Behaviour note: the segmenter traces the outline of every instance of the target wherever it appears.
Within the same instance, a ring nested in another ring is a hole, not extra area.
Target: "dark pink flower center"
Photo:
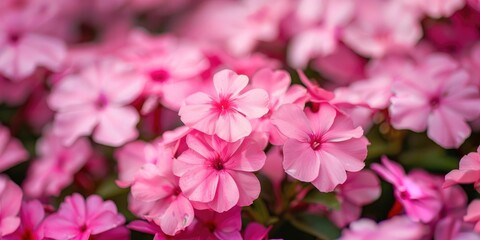
[[[26,229],[22,234],[20,239],[23,240],[34,240],[36,239],[33,234],[31,230],[30,229]]]
[[[180,188],[181,187],[176,187],[173,191],[173,195],[176,196],[180,195],[182,192]]]
[[[105,94],[101,93],[98,97],[96,102],[96,106],[98,109],[102,109],[106,107],[108,104],[108,100]]]
[[[401,191],[399,194],[400,198],[405,200],[406,199],[410,199],[410,193],[409,195],[408,191]]]
[[[435,108],[439,106],[440,102],[440,97],[436,96],[432,98],[431,98],[429,103],[432,108]]]
[[[315,136],[311,138],[310,145],[313,150],[319,150],[321,148],[322,142],[321,138],[316,136]]]
[[[163,69],[157,69],[159,70],[155,70],[149,73],[150,77],[153,81],[161,83],[166,82],[170,77],[170,73]]]
[[[20,41],[21,35],[17,33],[12,33],[10,34],[9,34],[8,38],[8,42],[12,44],[16,44]]]
[[[211,162],[211,167],[219,171],[224,169],[224,163],[222,159],[218,157],[214,159]]]
[[[226,113],[231,110],[232,106],[231,102],[230,100],[225,98],[221,98],[215,105],[215,106],[220,113]]]

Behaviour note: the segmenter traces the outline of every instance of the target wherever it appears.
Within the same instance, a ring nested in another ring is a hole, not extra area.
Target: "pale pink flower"
[[[5,127],[0,124],[0,172],[8,169],[24,161],[28,158],[28,153],[23,147],[20,141],[12,137],[8,128]]]
[[[383,166],[376,163],[372,164],[371,168],[377,172],[380,176],[393,185],[395,190],[394,193],[396,198],[403,206],[408,216],[414,221],[429,222],[437,217],[442,207],[441,194],[433,189],[430,183],[422,181],[406,175],[401,165],[390,160],[386,157],[382,157]]]
[[[350,119],[346,116],[327,103],[320,103],[318,112],[313,112],[309,109],[304,110],[296,105],[288,104],[281,106],[277,112],[272,117],[272,123],[288,138],[283,147],[284,160],[283,165],[286,172],[291,176],[301,181],[310,182],[322,192],[329,192],[334,190],[336,186],[345,182],[347,178],[346,172],[356,172],[361,170],[364,166],[364,161],[366,157],[368,141],[363,135],[363,131],[361,127],[354,127]]]
[[[3,238],[6,240],[44,240],[43,221],[45,216],[45,212],[44,207],[38,200],[33,200],[28,202],[23,202],[20,211],[19,215],[21,223],[18,229],[13,233]]]
[[[58,196],[63,189],[72,183],[74,175],[85,165],[87,161],[92,155],[92,149],[89,141],[85,138],[79,138],[71,146],[64,146],[62,140],[52,132],[48,127],[43,136],[37,143],[36,150],[38,158],[30,165],[27,177],[23,185],[26,195],[30,197]]]
[[[433,235],[435,240],[476,240],[480,239],[480,233],[474,232],[474,225],[463,221],[463,215],[461,216],[448,215],[448,216],[443,218],[436,223],[434,235]],[[454,196],[451,197],[454,198]]]
[[[459,10],[465,6],[465,0],[451,0],[447,1],[441,0],[424,0],[420,1],[416,0],[403,0],[404,4],[407,6],[415,8],[429,16],[434,18],[449,17],[455,12]]]
[[[184,195],[181,190],[178,183],[178,177],[174,176],[172,172],[172,166],[173,154],[169,159],[165,159],[156,165],[150,164],[145,164],[138,172],[132,185],[131,190],[133,200],[151,205],[144,217],[154,222],[161,227],[162,231],[168,235],[175,235],[186,228],[192,223],[194,216],[194,211],[191,203]]]
[[[92,134],[95,141],[102,144],[113,146],[118,146],[137,137],[138,133],[135,127],[139,120],[138,112],[132,107],[127,105],[139,96],[145,80],[140,76],[129,66],[121,62],[114,60],[103,60],[83,69],[78,75],[68,75],[59,83],[55,87],[50,97],[48,102],[51,108],[57,111],[53,128],[54,132],[63,139],[65,144],[72,144],[75,140],[81,136],[87,136]]]
[[[466,155],[461,158],[459,165],[459,169],[455,169],[448,173],[445,177],[444,187],[448,187],[457,184],[462,184],[473,183],[474,186],[479,192],[480,188],[480,147],[477,148],[477,152],[473,152]]]
[[[422,35],[422,29],[416,12],[405,7],[397,1],[369,0],[357,5],[356,16],[353,22],[344,30],[343,41],[356,52],[362,55],[370,57],[382,57],[388,53],[405,51],[414,46],[420,39]]]
[[[0,175],[0,238],[12,233],[20,226],[20,219],[17,215],[20,209],[23,195],[21,189],[13,182],[4,175]]]
[[[417,132],[421,132],[427,129],[427,133],[428,137],[444,148],[458,148],[470,134],[471,130],[466,121],[470,121],[476,119],[480,114],[480,109],[476,107],[480,104],[480,95],[478,89],[469,83],[469,76],[467,72],[459,66],[459,64],[448,56],[439,54],[433,54],[427,56],[416,68],[413,73],[394,82],[392,88],[393,94],[389,111],[391,118],[391,124],[398,129],[409,129]]]
[[[211,211],[206,210],[196,211],[195,215],[198,221],[198,224],[204,228],[208,229],[207,234],[203,234],[204,239],[234,240],[242,240],[241,232],[240,234],[242,224],[241,219],[241,208],[235,207],[230,210],[223,213],[219,213]]]
[[[475,224],[474,230],[479,233],[480,233],[480,200],[473,200],[468,207],[467,212],[467,213],[464,217],[464,221],[469,222],[471,222]]]
[[[45,236],[48,238],[62,240],[72,239],[85,240],[113,229],[123,224],[125,221],[124,217],[118,213],[115,204],[111,201],[103,201],[98,195],[91,195],[85,200],[80,194],[76,193],[67,197],[60,206],[58,211],[45,219],[44,226]]]
[[[189,149],[182,153],[173,163],[173,171],[180,179],[179,184],[183,193],[189,200],[205,204],[207,207],[219,212],[224,212],[236,206],[245,206],[249,205],[259,196],[260,190],[260,182],[252,172],[258,171],[264,165],[266,156],[263,150],[267,142],[258,142],[258,138],[250,137],[231,143],[222,140],[215,136],[210,136],[200,133],[197,134],[191,134],[187,136],[187,144]]]
[[[386,239],[393,240],[423,240],[427,229],[420,223],[414,222],[405,216],[398,216],[382,222],[378,224],[369,219],[361,219],[351,224],[349,229],[345,229],[342,234],[339,240],[382,240]]]
[[[238,75],[234,72],[230,70],[222,70],[214,75],[213,80],[216,92],[213,96],[202,92],[195,93],[191,95],[185,100],[185,104],[180,109],[179,114],[185,125],[210,135],[216,135],[222,139],[230,142],[234,142],[249,135],[252,131],[252,127],[249,119],[256,119],[261,117],[268,112],[268,93],[262,89],[252,89],[242,93],[249,81],[248,77],[244,75]]]
[[[291,103],[296,104],[303,108],[307,99],[306,94],[306,88],[296,84],[291,86],[291,79],[288,72],[281,70],[274,71],[268,68],[265,68],[258,71],[252,78],[252,87],[266,90],[269,95],[269,106],[268,104],[269,111],[265,116],[259,119],[259,122],[255,129],[267,132],[269,135],[269,139],[272,144],[280,145],[287,139],[280,133],[276,127],[271,124],[270,118],[279,107],[284,104]]]
[[[310,102],[325,102],[331,100],[335,97],[334,93],[333,93],[322,88],[316,84],[311,81],[302,71],[298,70],[297,71],[301,82],[306,86],[309,97]]]
[[[347,180],[335,189],[337,197],[340,203],[340,209],[332,211],[329,216],[336,225],[340,227],[344,227],[349,223],[359,218],[361,214],[361,207],[371,203],[380,197],[381,192],[380,183],[377,177],[370,170],[363,170],[359,172],[349,172],[347,175]]]

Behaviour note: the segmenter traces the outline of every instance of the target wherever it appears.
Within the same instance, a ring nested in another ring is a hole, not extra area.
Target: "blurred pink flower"
[[[117,209],[115,205],[112,201],[103,201],[98,195],[91,195],[85,200],[80,194],[76,193],[67,197],[60,206],[57,212],[47,217],[44,222],[44,226],[45,236],[52,239],[63,240],[73,239],[78,240],[85,240],[113,229],[123,224],[125,220],[123,216],[117,213]]]
[[[16,230],[20,225],[20,219],[17,215],[20,209],[23,195],[21,189],[13,182],[4,175],[0,175],[0,238],[1,238],[16,231]]]
[[[62,140],[51,131],[51,128],[47,128],[43,137],[38,140],[36,152],[39,159],[35,159],[29,168],[26,180],[23,185],[26,196],[33,197],[58,196],[64,188],[72,183],[74,175],[85,165],[87,161],[93,154],[91,146],[89,142],[86,138],[79,138],[71,146],[64,146]]]
[[[206,233],[201,236],[205,239],[233,240],[242,240],[241,232],[240,234],[242,224],[241,220],[241,208],[235,207],[230,210],[223,213],[219,213],[207,210],[196,211],[195,215],[201,228],[207,229]]]
[[[0,124],[0,172],[8,169],[28,159],[28,153],[23,147],[20,141],[12,137],[8,128]]]
[[[448,173],[445,177],[444,187],[448,187],[456,184],[460,184],[473,183],[478,192],[480,189],[480,145],[476,152],[473,152],[466,155],[461,159],[459,165],[459,169],[455,169]]]
[[[322,192],[329,192],[334,190],[336,186],[345,182],[347,178],[346,172],[356,172],[361,170],[364,166],[364,161],[366,157],[368,141],[363,135],[363,131],[361,127],[354,127],[350,119],[339,112],[332,106],[327,103],[320,103],[318,112],[315,113],[308,109],[304,112],[299,106],[291,104],[287,104],[280,107],[278,111],[272,116],[272,123],[288,138],[283,147],[284,160],[283,165],[286,172],[291,176],[301,181],[310,182]]]
[[[476,119],[480,114],[480,109],[476,107],[480,104],[480,95],[477,87],[469,83],[469,73],[460,67],[458,63],[446,55],[438,54],[432,54],[424,58],[420,65],[409,74],[394,82],[392,88],[393,94],[389,111],[393,127],[399,129],[409,129],[416,132],[423,132],[426,128],[428,137],[444,148],[458,148],[470,134],[471,130],[469,126],[466,122]],[[417,80],[422,78],[422,82]]]
[[[21,222],[19,228],[13,233],[4,237],[4,240],[44,240],[43,221],[45,217],[45,213],[44,206],[37,200],[33,200],[28,202],[23,202],[20,211],[19,217]]]
[[[407,216],[398,216],[377,224],[373,220],[367,219],[361,219],[350,224],[350,229],[344,230],[339,240],[382,240],[386,239],[393,240],[422,240],[427,230],[423,224],[411,221]]]
[[[246,206],[251,204],[260,194],[260,182],[252,172],[260,170],[264,164],[266,157],[263,150],[267,143],[258,142],[258,138],[250,137],[231,143],[222,140],[215,136],[210,136],[200,133],[196,134],[191,134],[187,136],[187,144],[189,149],[182,153],[173,163],[173,170],[174,174],[180,177],[180,188],[189,200],[202,203],[217,212],[224,212],[236,206]]]
[[[260,224],[255,222],[252,222],[247,225],[247,226],[244,233],[244,240],[268,240],[268,235],[271,228],[272,227],[269,227],[267,228]]]
[[[191,95],[185,100],[185,104],[180,109],[179,114],[185,125],[210,135],[214,134],[224,140],[230,142],[234,142],[249,135],[252,131],[252,127],[249,119],[253,119],[260,118],[268,112],[268,93],[262,89],[254,89],[241,93],[248,84],[248,77],[244,75],[238,75],[234,72],[230,70],[222,70],[214,75],[213,79],[215,87],[216,94],[212,96],[202,92],[198,92]]]
[[[137,98],[141,92],[145,80],[129,66],[119,61],[107,59],[96,63],[83,69],[78,75],[68,75],[59,83],[55,86],[53,91],[48,100],[50,107],[56,111],[53,130],[57,135],[61,137],[66,145],[72,144],[75,140],[81,136],[87,136],[93,133],[93,139],[99,143],[112,146],[119,146],[137,137],[138,133],[135,127],[139,120],[139,116],[136,110],[128,104]]]
[[[464,218],[464,221],[469,222],[471,222],[475,224],[474,230],[479,233],[480,233],[480,200],[473,200],[468,207],[467,212],[467,213]]]
[[[394,186],[394,193],[396,198],[403,206],[408,216],[414,221],[419,221],[427,223],[433,220],[437,217],[442,207],[442,203],[440,193],[431,188],[430,183],[422,181],[406,175],[401,165],[390,160],[385,155],[382,159],[382,165],[375,163],[370,167],[379,174],[383,178]]]

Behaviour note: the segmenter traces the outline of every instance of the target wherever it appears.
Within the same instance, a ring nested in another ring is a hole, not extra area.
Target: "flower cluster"
[[[0,239],[12,240],[135,239],[179,239],[262,240],[266,239],[419,240],[435,239],[444,240],[480,239],[480,33],[480,0],[468,0],[153,0],[0,0]]]

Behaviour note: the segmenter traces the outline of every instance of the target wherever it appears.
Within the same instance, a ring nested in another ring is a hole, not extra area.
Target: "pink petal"
[[[215,134],[220,138],[226,141],[231,142],[235,142],[247,136],[252,132],[252,128],[250,122],[241,114],[237,112],[230,112],[232,113],[227,113],[219,115],[216,125]]]
[[[318,177],[320,167],[320,163],[321,159],[318,159],[310,145],[310,144],[297,141],[293,139],[288,139],[285,143],[283,149],[284,157],[283,166],[287,174],[301,181],[309,182],[313,180]]]
[[[175,187],[173,183],[168,179],[164,176],[161,176],[156,166],[152,164],[147,164],[142,167],[138,173],[134,183],[131,188],[131,193],[134,198],[145,202],[149,202],[158,200],[166,197],[172,195]]]
[[[351,171],[355,172],[361,170],[365,166],[364,161],[367,155],[367,150],[368,140],[363,137],[361,138],[355,138],[341,142],[325,143],[321,145],[321,151],[327,153],[332,157],[336,158],[343,166],[346,171]]]
[[[238,189],[239,193],[239,197],[237,205],[240,206],[248,206],[252,204],[254,200],[258,198],[260,193],[261,189],[260,183],[256,176],[252,173],[246,173],[238,171],[228,171],[231,176],[234,180]]]
[[[60,112],[55,116],[55,120],[53,130],[55,134],[61,137],[66,145],[71,145],[77,139],[81,136],[85,136],[90,135],[96,125],[98,121],[96,109],[91,106],[86,106],[70,111]]]
[[[236,105],[236,109],[240,112],[244,114],[247,118],[252,119],[259,118],[265,115],[269,111],[268,107],[269,101],[268,93],[262,89],[253,89],[249,91],[244,93],[237,98],[233,101]]]
[[[319,191],[324,192],[330,192],[334,190],[336,186],[345,182],[347,177],[343,164],[341,163],[341,159],[337,159],[337,157],[333,156],[326,152],[322,151],[317,151],[318,157],[321,161],[320,169],[316,179],[313,180],[312,183]]]
[[[182,230],[189,226],[192,222],[194,218],[194,212],[193,208],[191,204],[183,195],[179,195],[175,200],[171,202],[163,215],[155,222],[160,225],[162,230],[164,233],[172,236],[176,234],[177,232]]]
[[[309,140],[309,135],[312,134],[312,129],[310,128],[310,124],[305,114],[302,109],[298,106],[293,104],[285,104],[280,107],[273,115],[271,119],[272,124],[278,128],[280,132],[289,138],[295,139],[299,141],[306,142]]]
[[[216,91],[219,96],[229,96],[234,97],[240,93],[247,85],[249,80],[247,76],[243,75],[238,75],[234,72],[230,70],[226,69],[218,72],[213,76],[213,80]]]
[[[135,109],[131,107],[108,107],[100,114],[98,126],[95,130],[93,137],[96,142],[107,145],[112,146],[118,146],[122,145],[127,142],[134,139],[138,136],[138,132],[135,127],[139,120],[139,116]]]
[[[182,191],[189,200],[203,202],[211,202],[214,198],[216,194],[217,188],[218,183],[219,185],[219,177],[217,172],[206,168],[200,168],[195,171],[190,171],[183,175],[180,179],[179,183]]]
[[[0,220],[0,238],[4,236],[8,235],[15,232],[20,225],[20,218],[16,217],[5,217],[1,219]]]
[[[185,101],[185,105],[182,106],[179,111],[179,115],[181,118],[181,120],[185,125],[198,130],[207,134],[212,135],[215,130],[215,122],[218,116],[212,112],[212,101],[210,97],[204,93],[196,93],[189,96]]]
[[[441,146],[445,148],[458,148],[471,133],[471,129],[459,115],[447,108],[439,107],[438,109],[434,110],[428,120],[428,125],[429,125],[427,133],[428,137],[432,139]]]
[[[228,169],[243,171],[252,172],[260,170],[263,166],[266,160],[266,156],[261,145],[257,142],[253,140],[250,140],[251,137],[248,137],[249,139],[245,139],[240,150],[237,150],[233,156],[225,163],[225,167]]]
[[[314,113],[309,110],[311,109],[307,109],[306,108],[305,113],[309,121],[310,125],[312,129],[315,134],[322,135],[326,133],[330,128],[334,122],[335,118],[336,118],[337,112],[330,104],[320,104],[318,112]]]
[[[351,202],[359,206],[362,206],[370,203],[379,198],[381,193],[380,183],[379,180],[374,173],[368,170],[364,170],[359,172],[351,172],[347,174],[347,180],[341,188],[342,190],[342,195],[346,198]]]
[[[173,161],[173,172],[176,176],[181,177],[187,173],[188,172],[195,171],[199,169],[203,169],[205,162],[206,161],[204,157],[195,152],[191,150],[187,150],[181,154],[178,158]]]
[[[224,212],[229,210],[237,204],[239,199],[239,191],[237,185],[232,177],[228,172],[220,171],[218,175],[218,183],[215,195],[215,197],[208,205],[211,209],[217,212]]]

